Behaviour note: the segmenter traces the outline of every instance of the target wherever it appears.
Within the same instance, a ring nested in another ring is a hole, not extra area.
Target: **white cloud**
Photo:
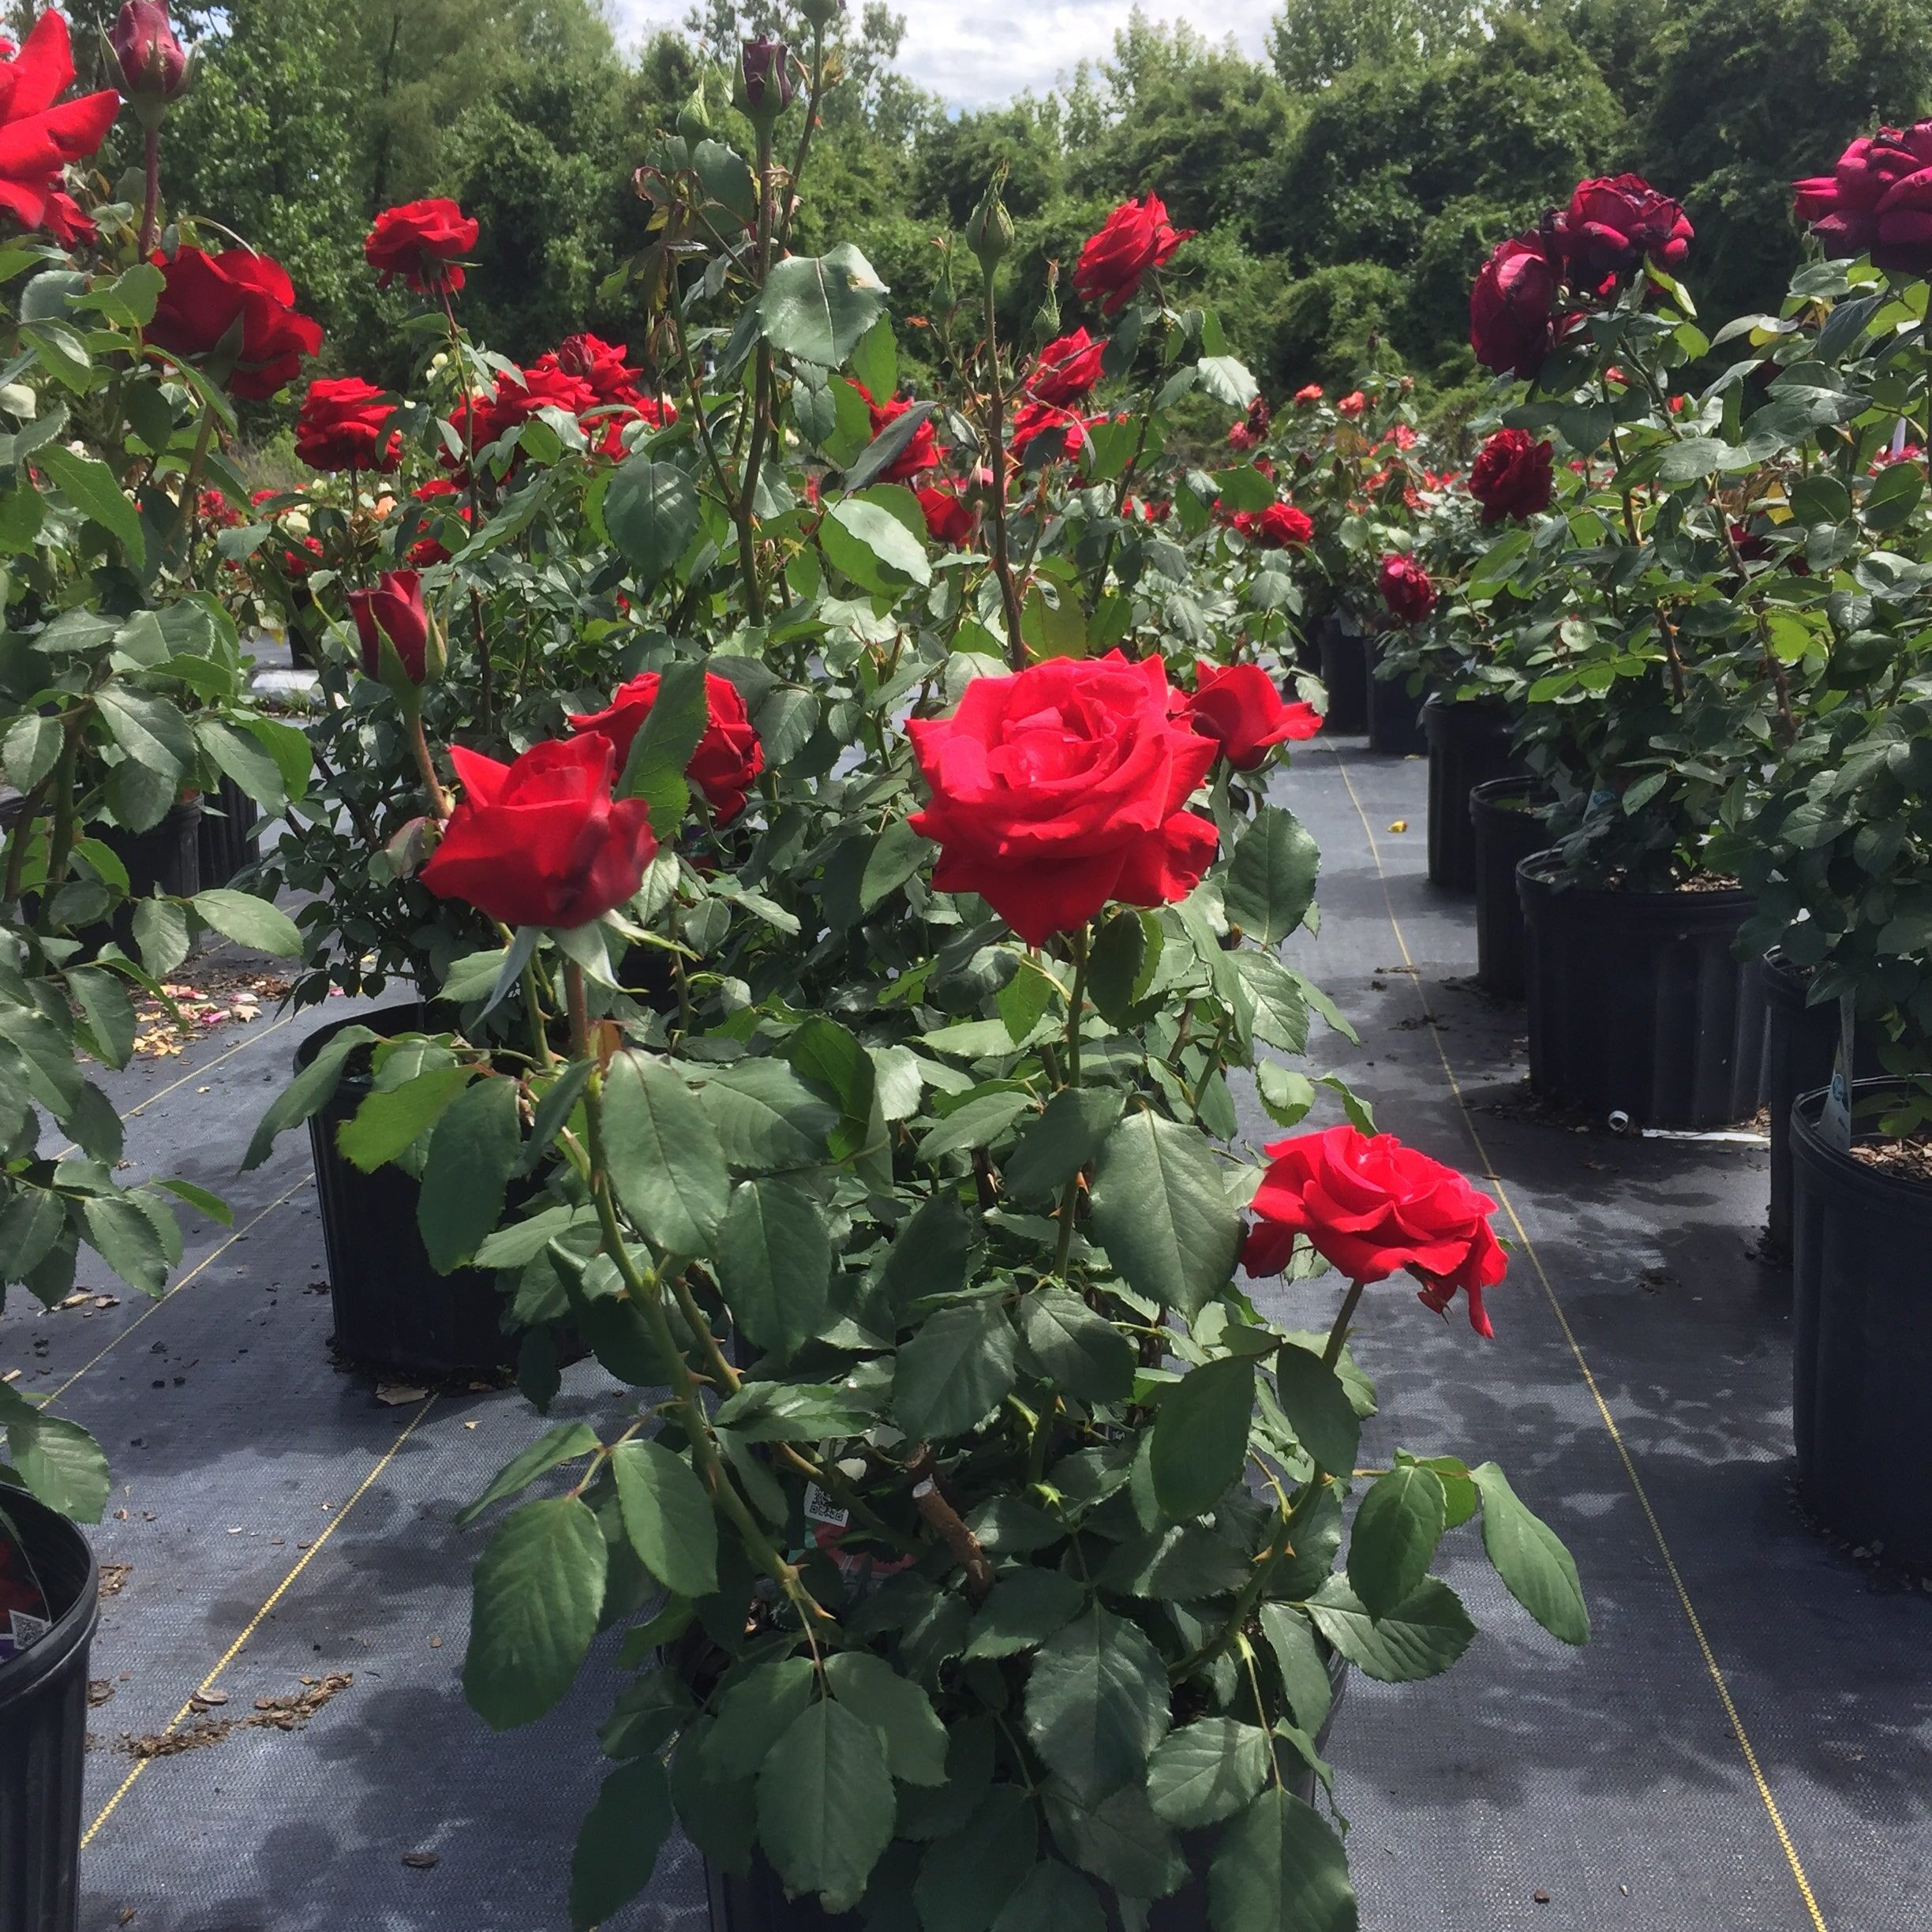
[[[968,107],[1003,101],[1029,89],[1042,92],[1083,60],[1110,56],[1115,32],[1127,24],[1135,0],[889,0],[908,22],[898,66],[915,83],[938,92],[951,107]],[[1144,0],[1143,10],[1155,18],[1185,21],[1215,41],[1230,36],[1244,52],[1259,56],[1264,48],[1273,0]],[[656,27],[681,24],[690,0],[611,0],[620,36],[633,39]]]

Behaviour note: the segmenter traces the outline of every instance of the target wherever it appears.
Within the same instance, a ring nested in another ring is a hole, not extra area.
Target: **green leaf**
[[[74,454],[62,444],[52,442],[39,452],[36,459],[77,510],[120,541],[134,570],[141,571],[146,561],[145,544],[138,512],[106,463]]]
[[[778,1179],[753,1179],[736,1185],[720,1235],[717,1260],[718,1279],[737,1326],[752,1342],[781,1358],[790,1354],[821,1327],[829,1302],[833,1257],[829,1229],[817,1204],[799,1189]]]
[[[1241,1477],[1246,1458],[1254,1401],[1254,1364],[1249,1357],[1229,1357],[1196,1367],[1163,1391],[1152,1431],[1151,1462],[1155,1492],[1164,1511],[1181,1520],[1206,1514]]]
[[[91,1050],[107,1065],[116,1068],[125,1066],[133,1051],[137,1028],[137,1015],[125,983],[118,974],[100,968],[71,968],[66,975],[68,990],[79,1007],[91,1039]]]
[[[710,1254],[728,1206],[729,1180],[722,1152],[703,1108],[664,1062],[631,1050],[616,1055],[605,1078],[605,1135],[611,1180],[627,1209],[654,1244],[670,1255],[696,1258]]]
[[[755,1785],[750,1778],[721,1780],[711,1775],[705,1760],[704,1747],[714,1720],[702,1716],[687,1724],[678,1739],[670,1766],[670,1789],[680,1823],[703,1857],[714,1867],[740,1878],[748,1875],[755,1839]]]
[[[671,838],[689,809],[690,793],[686,774],[709,721],[709,698],[705,665],[689,660],[671,666],[661,676],[657,696],[631,747],[616,792],[619,797],[642,797],[649,802],[653,829],[661,840]]]
[[[234,1226],[234,1212],[223,1199],[194,1184],[175,1177],[158,1177],[150,1185],[171,1195],[223,1227]]]
[[[579,1421],[559,1425],[522,1451],[503,1468],[479,1496],[458,1512],[455,1520],[459,1527],[467,1526],[496,1503],[520,1492],[537,1478],[564,1462],[587,1455],[599,1447],[599,1437],[588,1425]]]
[[[829,1142],[830,1151],[837,1159],[850,1159],[865,1147],[878,1080],[875,1069],[863,1046],[848,1028],[820,1014],[800,1026],[785,1045],[785,1055],[797,1073],[829,1089],[841,1106],[841,1119]]]
[[[1090,1807],[1061,1787],[1049,1783],[1045,1793],[1047,1814],[1055,1841],[1068,1859],[1130,1898],[1147,1900],[1166,1896],[1178,1889],[1187,1880],[1189,1869],[1174,1831],[1151,1810],[1144,1787],[1133,1784]]]
[[[1076,1399],[1099,1405],[1124,1402],[1131,1394],[1139,1361],[1130,1339],[1064,1286],[1050,1283],[1024,1296],[1020,1305],[1020,1331],[1029,1357],[1044,1380]]]
[[[573,1932],[586,1932],[612,1917],[648,1886],[663,1844],[670,1834],[673,1816],[665,1768],[659,1760],[647,1756],[623,1765],[605,1777],[596,1802],[579,1829],[571,1862],[568,1908]]]
[[[757,1784],[760,1841],[788,1892],[815,1892],[828,1913],[849,1911],[859,1901],[874,1864],[891,1840],[896,1811],[895,1795],[881,1736],[874,1726],[841,1703],[825,1699],[812,1704],[796,1718],[767,1755]]]
[[[190,942],[185,909],[174,902],[155,898],[140,900],[134,909],[132,923],[133,941],[144,967],[152,977],[166,978],[185,958]]]
[[[1268,1602],[1261,1604],[1259,1617],[1264,1635],[1273,1653],[1285,1696],[1297,1724],[1311,1736],[1317,1735],[1331,1709],[1334,1691],[1327,1660],[1307,1616],[1286,1604]]]
[[[219,717],[197,720],[194,728],[197,741],[219,770],[267,811],[277,813],[285,807],[289,794],[281,765],[252,732],[245,731]]]
[[[1230,920],[1239,924],[1249,937],[1267,946],[1277,946],[1303,923],[1313,901],[1320,856],[1316,841],[1292,813],[1275,806],[1264,806],[1235,845],[1224,889],[1225,909]]]
[[[994,1147],[1005,1139],[1017,1121],[1032,1109],[1032,1096],[1024,1092],[998,1091],[972,1099],[949,1113],[922,1137],[917,1147],[917,1159],[923,1163],[933,1164],[950,1154]]]
[[[859,900],[860,913],[869,915],[880,903],[919,873],[935,850],[931,842],[912,829],[907,819],[894,819],[874,841],[867,858],[859,886]]]
[[[960,1829],[935,1837],[923,1855],[912,1893],[922,1932],[987,1932],[1038,1863],[1038,1829],[1026,1792],[1017,1784],[1002,1782],[982,1792]]]
[[[635,1439],[616,1447],[611,1457],[624,1529],[632,1548],[650,1574],[673,1593],[696,1600],[717,1589],[717,1530],[712,1503],[702,1483],[683,1459],[654,1440]]]
[[[391,1089],[372,1091],[359,1105],[354,1115],[339,1127],[336,1137],[339,1151],[361,1172],[370,1173],[398,1158],[433,1125],[469,1082],[472,1069],[462,1065],[433,1068]]]
[[[717,1722],[705,1740],[703,1762],[707,1775],[714,1781],[751,1777],[758,1772],[773,1745],[814,1699],[817,1676],[809,1658],[787,1657],[759,1664],[725,1690],[717,1702]]]
[[[1102,1016],[1117,1026],[1126,1023],[1132,1005],[1148,994],[1161,951],[1161,927],[1150,918],[1133,910],[1114,912],[1101,928],[1090,957],[1087,990]]]
[[[826,1159],[828,1137],[839,1124],[840,1117],[784,1059],[752,1058],[714,1071],[698,1092],[730,1166],[765,1174],[814,1164]]]
[[[417,1222],[432,1265],[445,1275],[470,1260],[502,1216],[508,1181],[522,1153],[519,1087],[515,1079],[485,1076],[458,1094],[436,1124],[425,1163],[417,1207]]]
[[[175,1237],[174,1256],[156,1216],[139,1197],[122,1193],[88,1196],[80,1204],[85,1240],[122,1279],[144,1294],[158,1297],[165,1288],[167,1275],[178,1256],[178,1236]]]
[[[1046,1641],[1035,1657],[1025,1692],[1025,1729],[1042,1758],[1086,1804],[1093,1804],[1140,1777],[1170,1720],[1167,1671],[1158,1650],[1138,1627],[1095,1604]]]
[[[1574,1559],[1553,1531],[1522,1503],[1498,1465],[1487,1462],[1469,1472],[1481,1500],[1484,1541],[1491,1563],[1511,1593],[1549,1634],[1567,1643],[1581,1646],[1589,1639],[1589,1619]]]
[[[899,1674],[886,1660],[861,1651],[840,1651],[827,1658],[824,1669],[833,1693],[840,1702],[880,1732],[892,1777],[914,1785],[936,1788],[945,1784],[948,1736],[926,1690]]]
[[[819,539],[832,563],[848,577],[874,594],[889,592],[909,583],[923,587],[931,583],[931,569],[924,544],[883,505],[863,498],[844,497],[833,504],[820,522]]]
[[[278,957],[300,957],[304,949],[301,932],[289,916],[268,901],[244,892],[221,887],[197,893],[192,901],[197,915],[243,947]]]
[[[909,446],[919,429],[936,412],[938,404],[929,400],[913,404],[890,421],[878,434],[871,440],[843,473],[842,483],[847,492],[856,491],[866,486],[892,466]],[[874,397],[890,396],[892,387],[878,387],[868,380],[865,385]]]
[[[1035,1648],[1071,1621],[1088,1600],[1088,1591],[1078,1581],[1059,1571],[1027,1567],[1002,1574],[974,1618],[964,1653],[968,1659],[1005,1657]]]
[[[759,320],[766,338],[777,351],[828,368],[841,367],[882,313],[888,291],[857,248],[844,243],[822,257],[792,257],[773,264],[759,301]]]
[[[371,1043],[377,1037],[365,1027],[347,1027],[329,1040],[269,1107],[257,1125],[242,1163],[242,1172],[249,1172],[266,1159],[279,1133],[308,1119],[333,1096],[349,1054],[358,1046]]]
[[[1438,1578],[1427,1578],[1417,1590],[1383,1617],[1374,1619],[1343,1578],[1331,1575],[1306,1604],[1308,1613],[1333,1648],[1370,1677],[1383,1682],[1413,1682],[1441,1673],[1457,1661],[1475,1635],[1475,1627],[1455,1593]]]
[[[191,728],[180,710],[167,700],[122,683],[112,683],[103,686],[94,695],[99,714],[109,734],[131,762],[170,791],[170,797],[185,779],[194,762],[196,747]]]
[[[1354,1470],[1359,1443],[1360,1422],[1339,1376],[1312,1351],[1290,1342],[1282,1348],[1275,1359],[1276,1393],[1282,1408],[1304,1448],[1329,1473],[1346,1476]]]
[[[1264,1790],[1224,1835],[1209,1871],[1210,1916],[1214,1932],[1357,1932],[1358,1913],[1343,1848],[1312,1807],[1280,1787]]]
[[[1268,1777],[1269,1749],[1267,1735],[1257,1727],[1226,1717],[1210,1716],[1170,1732],[1155,1750],[1149,1765],[1147,1795],[1155,1812],[1170,1823],[1185,1829],[1199,1829],[1224,1819],[1249,1802]]]
[[[63,745],[65,735],[60,724],[53,717],[31,714],[18,719],[8,728],[0,745],[0,761],[3,761],[7,776],[17,789],[24,793],[32,790],[54,767]]]
[[[1196,364],[1202,388],[1218,401],[1234,410],[1245,410],[1252,403],[1259,392],[1256,380],[1243,362],[1233,356],[1222,354],[1202,357]]]
[[[1039,1119],[1029,1126],[1002,1167],[1006,1192],[1023,1200],[1056,1197],[1075,1174],[1092,1163],[1120,1117],[1124,1098],[1117,1088],[1066,1088],[1054,1095]]]
[[[1358,1509],[1351,1531],[1347,1565],[1349,1583],[1372,1615],[1387,1615],[1414,1592],[1424,1581],[1447,1522],[1447,1495],[1443,1483],[1433,1471],[1413,1464],[1391,1468],[1373,1482]]]
[[[1101,1152],[1092,1196],[1092,1229],[1115,1267],[1133,1289],[1191,1316],[1228,1286],[1243,1233],[1240,1212],[1230,1200],[1207,1136],[1197,1129],[1145,1110],[1129,1114],[1110,1134]]]
[[[498,1530],[474,1568],[471,1630],[462,1678],[467,1702],[493,1728],[504,1729],[532,1721],[552,1708],[567,1690],[595,1635],[604,1595],[608,1556],[603,1534],[590,1508],[579,1499],[568,1496],[534,1501],[519,1508]]]
[[[1051,1860],[1036,1863],[995,1918],[991,1932],[1104,1932],[1107,1917],[1091,1883],[1067,1866]]]
[[[62,1196],[52,1190],[22,1183],[0,1210],[0,1280],[26,1280],[51,1252],[68,1222],[68,1206]]]
[[[601,517],[609,539],[647,587],[672,570],[698,534],[702,522],[698,494],[692,478],[676,465],[635,454],[623,461],[611,476],[601,502]]]
[[[898,1351],[893,1385],[893,1412],[900,1428],[915,1442],[964,1434],[1003,1401],[1017,1383],[1016,1336],[1011,1322],[999,1301],[989,1298],[940,1309]]]
[[[10,1410],[7,1429],[9,1458],[22,1482],[43,1503],[79,1522],[94,1523],[99,1522],[111,1487],[107,1458],[93,1437],[77,1423],[39,1412],[23,1413]]]

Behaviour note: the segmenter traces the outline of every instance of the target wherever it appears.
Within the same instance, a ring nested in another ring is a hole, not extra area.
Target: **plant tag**
[[[0,1661],[21,1654],[45,1637],[52,1627],[51,1620],[17,1608],[10,1611],[7,1631],[0,1638]]]
[[[816,1483],[808,1483],[803,1499],[803,1512],[807,1519],[833,1528],[842,1530],[849,1526],[849,1513],[836,1505]]]
[[[1840,1001],[1840,1035],[1829,1088],[1819,1123],[1819,1136],[1825,1145],[1842,1151],[1849,1150],[1852,1140],[1851,1108],[1851,1082],[1855,1047],[1855,1002],[1852,995],[1841,995]]]

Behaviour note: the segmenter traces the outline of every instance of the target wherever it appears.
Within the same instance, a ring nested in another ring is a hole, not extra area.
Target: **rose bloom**
[[[955,547],[964,546],[972,537],[975,521],[973,511],[953,485],[942,484],[923,487],[915,492],[930,537],[934,541]]]
[[[1086,241],[1073,276],[1075,290],[1085,299],[1099,301],[1106,315],[1115,315],[1138,294],[1144,276],[1166,262],[1194,230],[1176,231],[1169,223],[1166,208],[1158,195],[1151,193],[1141,200],[1122,202],[1111,212],[1103,228]]]
[[[1439,596],[1425,569],[1413,556],[1398,552],[1384,557],[1379,572],[1379,588],[1389,609],[1400,621],[1411,625],[1425,621],[1436,606]]]
[[[932,882],[941,891],[979,893],[1031,945],[1080,927],[1110,900],[1149,908],[1185,897],[1211,863],[1219,842],[1214,824],[1185,807],[1211,765],[1219,747],[1169,714],[1172,694],[1158,656],[1132,664],[1117,650],[1098,660],[1053,659],[1008,676],[982,676],[970,682],[951,717],[909,722],[914,749],[932,797],[911,819],[912,828],[942,847]]]
[[[211,256],[198,249],[182,247],[170,258],[157,252],[151,259],[165,278],[147,340],[179,357],[212,356],[239,324],[240,346],[226,385],[237,398],[265,401],[298,374],[302,358],[318,353],[324,337],[320,324],[296,311],[294,288],[286,271],[270,258],[241,248]]]
[[[1046,344],[1041,350],[1026,388],[1032,398],[1044,403],[1065,406],[1084,399],[1099,380],[1106,341],[1093,339],[1084,326]]]
[[[375,589],[351,590],[347,600],[359,639],[361,668],[367,676],[379,678],[381,673],[381,641],[386,635],[410,680],[419,685],[426,680],[429,623],[418,572],[411,569],[383,572]]]
[[[1085,417],[1077,411],[1040,402],[1028,402],[1016,410],[1007,445],[1011,454],[1021,456],[1037,439],[1058,431],[1060,447],[1053,454],[1077,460],[1086,444],[1088,430],[1109,420],[1104,414]]]
[[[1552,346],[1556,337],[1555,309],[1559,284],[1559,268],[1535,238],[1518,238],[1500,243],[1477,275],[1471,293],[1470,343],[1478,363],[1495,373],[1534,377]]]
[[[1358,390],[1349,393],[1339,399],[1335,405],[1337,413],[1346,418],[1354,418],[1362,414],[1367,406],[1367,399],[1364,393]]]
[[[1274,680],[1257,665],[1248,663],[1220,668],[1207,661],[1199,661],[1193,695],[1174,694],[1174,715],[1217,743],[1233,769],[1246,772],[1260,767],[1269,751],[1282,743],[1311,738],[1320,729],[1320,715],[1308,702],[1284,702]]]
[[[1873,137],[1856,139],[1843,152],[1831,175],[1803,179],[1794,184],[1795,215],[1809,224],[1829,256],[1840,259],[1873,250],[1878,243],[1878,209],[1893,187],[1932,165],[1932,120],[1903,129],[1881,127]]]
[[[474,448],[481,450],[499,440],[546,406],[553,406],[575,417],[597,406],[597,399],[588,383],[552,364],[540,362],[515,374],[507,372],[500,374],[491,395],[458,405],[451,418],[460,439],[467,431]],[[445,451],[444,460],[459,467],[461,459]]]
[[[1243,528],[1243,533],[1265,547],[1279,549],[1304,546],[1312,540],[1315,530],[1311,517],[1299,507],[1278,500],[1260,512],[1252,527]],[[1237,518],[1236,527],[1242,527]]]
[[[554,369],[588,385],[599,403],[623,403],[635,407],[644,399],[637,386],[642,371],[625,364],[626,345],[612,345],[586,331],[566,337],[558,349],[540,358],[535,367]]]
[[[1526,429],[1505,427],[1488,438],[1475,459],[1470,474],[1470,492],[1482,507],[1482,522],[1488,525],[1509,517],[1526,517],[1547,508],[1552,499],[1553,449],[1549,441],[1534,439]]]
[[[0,204],[28,230],[48,228],[65,242],[92,238],[92,225],[61,189],[66,166],[92,155],[104,141],[120,108],[120,96],[111,88],[55,105],[76,77],[69,28],[62,15],[48,10],[39,17],[24,45],[0,66]]]
[[[1256,1219],[1243,1245],[1242,1267],[1253,1278],[1279,1275],[1289,1265],[1297,1234],[1351,1281],[1372,1284],[1405,1269],[1424,1283],[1419,1299],[1437,1312],[1444,1312],[1458,1288],[1467,1295],[1470,1325],[1485,1338],[1494,1332],[1483,1305],[1484,1292],[1504,1278],[1507,1259],[1488,1223],[1496,1204],[1455,1170],[1406,1146],[1391,1135],[1365,1136],[1349,1125],[1284,1139],[1264,1148],[1271,1163],[1251,1203]]]
[[[1295,392],[1292,399],[1293,404],[1298,407],[1311,406],[1323,401],[1324,392],[1320,383],[1310,383]]]
[[[927,417],[915,429],[904,449],[878,475],[879,481],[906,481],[923,470],[934,466],[940,459],[931,419]],[[864,384],[854,380],[852,385],[867,407],[872,436],[875,440],[889,425],[915,406],[910,399],[899,399],[877,403]]]
[[[465,284],[465,272],[455,262],[477,245],[480,226],[449,198],[431,197],[391,208],[379,214],[364,244],[365,257],[385,287],[399,275],[416,293],[433,295],[458,293]]]
[[[296,452],[304,461],[318,470],[394,470],[400,457],[400,432],[390,428],[397,408],[382,390],[358,377],[320,379],[312,383],[299,411],[295,436]]]
[[[460,500],[462,492],[459,484],[448,478],[432,477],[410,493],[426,508],[425,524],[441,512],[455,515],[466,526],[471,521],[470,508]],[[406,560],[410,566],[418,569],[448,562],[452,554],[445,544],[432,535],[421,535],[411,544]]]
[[[728,823],[743,811],[748,789],[764,769],[762,750],[737,687],[720,675],[706,672],[707,725],[685,770],[705,796],[718,823]],[[610,705],[600,713],[571,716],[572,731],[601,735],[612,744],[621,772],[634,741],[654,704],[661,680],[658,672],[646,672],[623,683],[613,694]]]
[[[1633,174],[1588,179],[1577,184],[1567,208],[1555,218],[1555,243],[1574,285],[1602,294],[1616,279],[1634,271],[1649,256],[1673,272],[1686,261],[1694,232],[1678,203]]]

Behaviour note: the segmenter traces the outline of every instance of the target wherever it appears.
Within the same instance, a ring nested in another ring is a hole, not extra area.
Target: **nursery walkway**
[[[1491,1344],[1429,1317],[1396,1285],[1367,1299],[1357,1349],[1383,1391],[1367,1455],[1402,1446],[1495,1457],[1574,1549],[1592,1603],[1597,1641],[1575,1653],[1543,1637],[1459,1548],[1448,1567],[1485,1631],[1454,1673],[1400,1691],[1355,1682],[1334,1745],[1367,1932],[1496,1932],[1631,1926],[1652,1932],[1917,1932],[1932,1920],[1932,1602],[1877,1580],[1812,1536],[1788,1503],[1787,1285],[1754,1256],[1765,1179],[1754,1150],[1565,1132],[1522,1115],[1520,1017],[1462,984],[1473,961],[1469,909],[1423,882],[1424,770],[1342,743],[1302,748],[1281,789],[1323,844],[1323,933],[1301,953],[1362,1031],[1363,1047],[1333,1051],[1388,1127],[1505,1192],[1516,1246]],[[238,1153],[304,1033],[348,1010],[232,1028],[115,1078],[135,1166],[187,1175],[235,1204],[234,1233],[200,1224],[168,1299],[153,1307],[87,1269],[81,1279],[120,1301],[40,1315],[10,1302],[9,1360],[103,1439],[118,1483],[96,1544],[112,1585],[97,1646],[82,1932],[549,1932],[560,1927],[567,1847],[599,1777],[590,1743],[610,1687],[594,1664],[569,1704],[536,1728],[496,1739],[466,1709],[459,1684],[475,1539],[452,1516],[533,1430],[515,1394],[382,1391],[335,1368],[306,1136],[290,1134],[264,1168],[237,1180]],[[702,1888],[688,1855],[665,1860],[652,1896],[617,1924],[701,1932]],[[572,1370],[560,1408],[594,1402],[601,1372]],[[313,1715],[256,1708],[305,1694]]]

